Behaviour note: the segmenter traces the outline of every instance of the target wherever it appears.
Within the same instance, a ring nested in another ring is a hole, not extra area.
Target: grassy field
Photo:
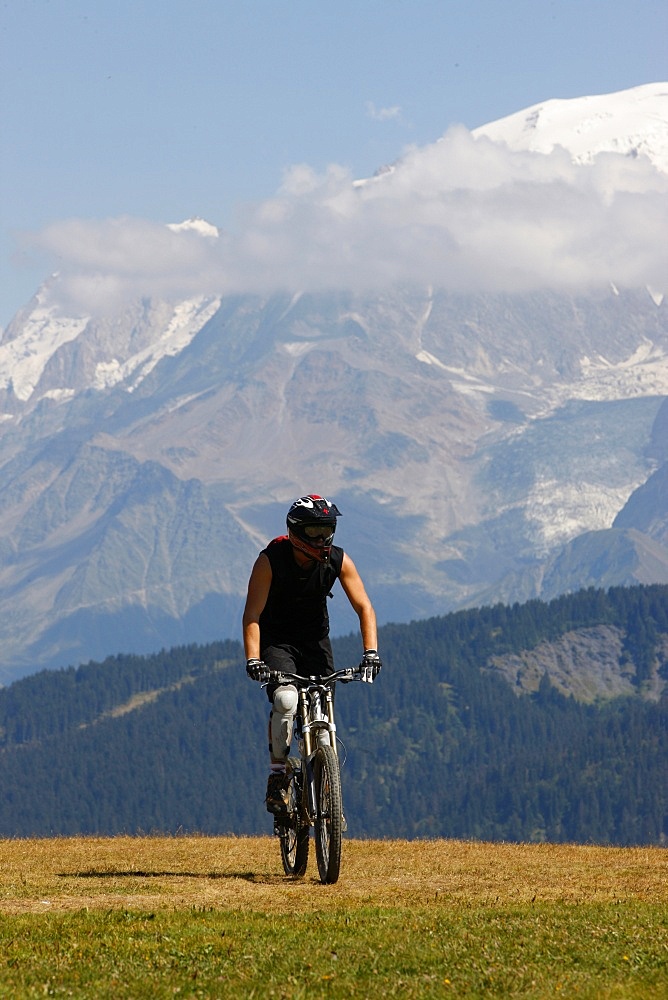
[[[321,886],[312,859],[304,880],[283,877],[277,842],[269,838],[120,838],[0,841],[0,997],[192,998],[497,997],[571,997],[622,1000],[664,1000],[668,995],[668,852],[662,849],[497,844],[445,841],[345,841],[341,880],[334,886]]]

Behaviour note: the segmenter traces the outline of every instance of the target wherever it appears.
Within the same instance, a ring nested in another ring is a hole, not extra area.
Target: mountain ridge
[[[382,622],[411,620],[479,604],[552,596],[587,585],[668,582],[664,472],[668,385],[668,311],[658,291],[607,285],[590,290],[464,293],[408,283],[382,291],[286,291],[267,294],[202,294],[169,301],[144,296],[102,315],[68,318],[55,308],[60,278],[54,276],[0,340],[0,623],[0,680],[118,652],[149,652],[166,644],[237,636],[247,576],[258,550],[283,528],[286,508],[295,495],[311,491],[334,496],[343,511],[339,536],[362,572]],[[224,239],[201,222],[171,229],[169,238],[199,241],[209,247]],[[356,618],[339,595],[331,604],[334,634],[356,630]]]

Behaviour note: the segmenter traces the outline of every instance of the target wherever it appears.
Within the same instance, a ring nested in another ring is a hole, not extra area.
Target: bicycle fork
[[[333,693],[329,686],[324,692],[325,707],[323,712],[321,691],[310,691],[310,697],[304,689],[299,691],[299,716],[302,720],[301,729],[301,736],[298,736],[298,745],[305,768],[304,776],[306,799],[309,822],[313,824],[317,815],[317,802],[314,776],[313,759],[318,746],[328,745],[333,747],[335,753],[337,752],[336,741],[336,726],[334,720]]]

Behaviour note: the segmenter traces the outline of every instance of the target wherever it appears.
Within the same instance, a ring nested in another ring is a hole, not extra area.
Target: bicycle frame
[[[337,681],[345,682],[362,679],[357,668],[346,668],[321,677],[312,676],[308,677],[287,672],[271,671],[270,683],[293,684],[298,688],[298,709],[295,717],[297,745],[305,767],[305,778],[306,804],[309,823],[313,825],[316,813],[316,796],[313,769],[313,758],[319,746],[330,745],[338,757],[333,691]]]
[[[286,815],[275,815],[273,832],[280,838],[283,866],[286,874],[300,877],[305,873],[308,860],[310,827],[315,828],[315,844],[319,875],[324,885],[337,882],[340,870],[342,834],[347,830],[343,812],[340,770],[334,710],[334,688],[336,683],[356,680],[371,682],[374,676],[361,665],[320,677],[312,676],[306,677],[288,672],[266,670],[261,683],[292,684],[298,689],[298,702],[294,726],[300,760],[289,759]]]

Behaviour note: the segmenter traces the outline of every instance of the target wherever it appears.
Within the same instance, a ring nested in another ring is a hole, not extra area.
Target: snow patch
[[[74,389],[64,389],[56,389],[50,390],[44,393],[43,398],[52,399],[58,401],[66,400],[71,398],[76,394]]]
[[[127,389],[131,393],[147,376],[163,358],[177,355],[186,348],[195,336],[215,313],[220,305],[220,298],[197,297],[180,303],[175,307],[172,319],[160,337],[153,344],[122,362],[115,358],[98,364],[96,368],[93,387],[99,390],[110,387],[135,375],[132,383]]]
[[[435,355],[423,349],[418,352],[415,356],[418,361],[426,364],[435,366],[449,373],[453,370],[440,361]],[[462,370],[460,374],[465,374]]]
[[[650,396],[668,396],[668,357],[663,349],[646,338],[629,357],[619,362],[611,362],[600,354],[594,357],[584,356],[580,358],[580,378],[560,383],[536,385],[535,392],[513,386],[513,391],[542,404],[533,413],[533,417],[544,418],[570,400],[601,402]],[[505,370],[503,363],[497,365],[497,379],[493,381],[471,371],[446,365],[430,352],[422,350],[415,355],[417,360],[443,371],[448,375],[453,390],[468,397],[492,394],[508,391],[499,378],[504,370],[512,371],[511,365]]]
[[[315,341],[299,341],[295,342],[286,342],[281,345],[282,349],[288,354],[293,357],[301,356],[309,351],[315,345]]]
[[[288,305],[279,318],[278,321],[279,322],[283,321],[286,317],[292,310],[303,296],[303,292],[300,291],[293,294],[290,301]]]
[[[89,321],[88,317],[77,319],[60,317],[54,309],[39,305],[27,318],[18,336],[9,342],[0,344],[0,388],[12,389],[16,397],[24,402],[30,398],[41,378],[48,361],[55,352],[65,344],[76,339],[86,327]]]
[[[97,390],[102,390],[110,387],[123,380],[123,365],[115,358],[110,361],[100,362],[96,365],[93,383],[93,388]]]
[[[668,358],[664,350],[646,339],[631,356],[620,362],[614,364],[601,355],[593,359],[586,356],[581,358],[580,363],[582,378],[568,385],[568,398],[598,401],[635,398],[642,396],[657,396],[668,395]]]
[[[536,480],[527,497],[526,510],[527,520],[533,523],[536,552],[542,557],[584,532],[610,528],[615,518],[635,489],[642,485],[642,479],[617,488],[606,487],[600,484],[582,482],[570,483],[548,478]]]

